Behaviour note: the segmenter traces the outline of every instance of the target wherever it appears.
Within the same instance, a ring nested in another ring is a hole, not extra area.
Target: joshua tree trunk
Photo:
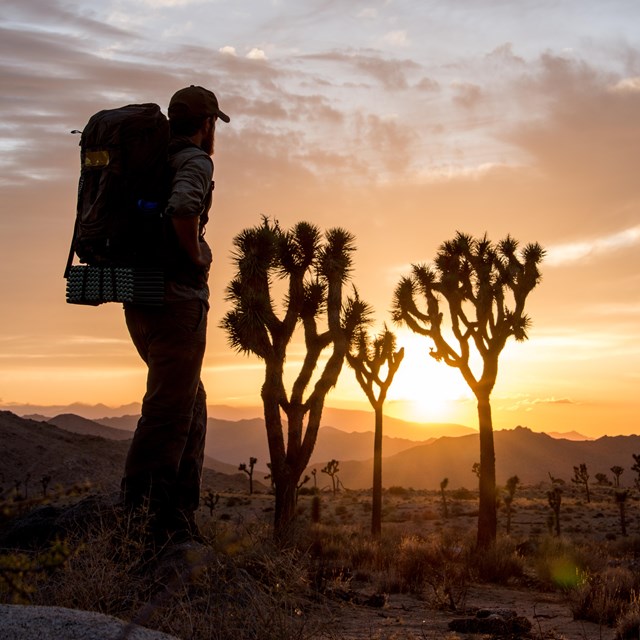
[[[371,531],[373,536],[378,537],[381,533],[382,507],[382,441],[383,421],[382,404],[375,407],[375,422],[374,445],[373,472],[372,509],[372,518]]]
[[[496,498],[495,493],[496,484],[494,440],[489,395],[478,392],[478,402],[479,431],[480,443],[480,469],[479,492],[479,513],[477,537],[477,544],[479,548],[487,548],[496,540],[497,528]]]

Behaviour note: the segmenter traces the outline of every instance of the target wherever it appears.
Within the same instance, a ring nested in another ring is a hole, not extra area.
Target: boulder
[[[53,638],[68,640],[180,640],[173,636],[136,625],[100,613],[76,610],[60,607],[13,605],[0,605],[0,637],[4,640],[33,640],[37,638]]]

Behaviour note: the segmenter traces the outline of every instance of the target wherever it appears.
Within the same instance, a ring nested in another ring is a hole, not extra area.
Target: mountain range
[[[117,483],[136,418],[132,415],[110,420],[107,425],[71,414],[64,414],[42,421],[24,418],[3,410],[0,414],[0,433],[6,454],[0,460],[0,472],[6,482],[19,481],[30,473],[33,479],[49,473],[56,482],[73,482],[88,479]],[[573,467],[585,462],[593,478],[599,472],[610,475],[611,467],[618,465],[628,470],[622,477],[623,484],[632,485],[634,476],[630,469],[633,462],[632,453],[640,453],[640,436],[605,437],[590,441],[556,438],[521,427],[495,432],[497,483],[504,484],[509,476],[517,475],[524,484],[549,483],[549,475],[571,481]],[[466,435],[434,437],[420,442],[386,436],[384,441],[383,486],[400,486],[435,490],[444,478],[448,478],[450,488],[464,487],[473,488],[478,482],[471,468],[479,459],[479,438],[476,432]],[[233,421],[210,418],[206,462],[208,481],[212,486],[246,488],[246,476],[238,471],[238,464],[257,456],[256,478],[262,480],[260,473],[266,470],[268,456],[264,423],[258,418]],[[318,442],[310,467],[320,470],[331,458],[339,460],[339,477],[344,486],[353,490],[371,487],[373,433],[347,432],[326,425],[320,429]],[[328,485],[329,478],[320,473],[316,476],[320,486]]]

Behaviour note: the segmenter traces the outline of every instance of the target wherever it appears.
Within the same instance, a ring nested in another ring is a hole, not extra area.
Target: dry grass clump
[[[567,537],[558,537],[546,535],[537,540],[535,550],[531,559],[532,569],[541,587],[551,590],[559,589],[568,591],[577,587],[582,581],[582,576],[589,572],[596,573],[604,567],[605,561],[598,546],[587,541],[577,544]]]
[[[71,553],[61,565],[36,574],[27,598],[32,604],[57,605],[105,613],[191,640],[256,640],[334,638],[327,613],[336,603],[365,604],[370,598],[385,604],[389,594],[411,595],[433,608],[462,611],[472,580],[505,585],[522,584],[565,594],[574,617],[616,627],[619,640],[640,637],[640,577],[635,569],[640,552],[640,537],[619,538],[610,542],[545,535],[499,535],[493,548],[477,551],[475,527],[469,527],[468,512],[461,517],[438,518],[436,522],[416,520],[416,515],[436,510],[440,496],[397,489],[387,496],[386,507],[398,517],[397,522],[385,519],[381,537],[370,536],[370,517],[359,494],[330,495],[321,508],[319,495],[301,501],[296,531],[286,548],[274,545],[270,520],[259,498],[236,500],[228,518],[211,509],[202,528],[208,544],[197,553],[186,553],[176,565],[166,566],[166,555],[151,552],[144,546],[144,522],[127,518],[114,511],[66,540]],[[0,601],[10,601],[7,593],[0,593]]]
[[[506,585],[523,578],[526,574],[525,559],[518,549],[518,545],[512,537],[499,535],[494,545],[488,549],[478,550],[470,555],[469,562],[476,578],[486,582]]]
[[[627,568],[621,567],[610,567],[597,574],[587,574],[576,589],[571,592],[570,599],[572,612],[576,618],[612,626],[630,611],[633,605],[637,605],[637,596],[640,586],[640,578]]]
[[[141,543],[143,523],[121,518],[108,526],[96,525],[76,544],[74,551],[63,567],[41,581],[30,599],[33,604],[61,606],[104,613],[180,637],[195,640],[236,640],[240,637],[255,640],[308,639],[316,636],[323,621],[315,612],[318,606],[310,597],[307,564],[297,551],[276,549],[269,537],[260,537],[265,529],[218,524],[215,539],[211,527],[204,527],[204,535],[211,540],[211,546],[187,548],[168,562],[168,552],[151,552]],[[308,615],[312,607],[315,615]]]
[[[616,628],[616,640],[637,640],[640,636],[640,600],[637,595],[634,601],[626,612],[619,617]]]

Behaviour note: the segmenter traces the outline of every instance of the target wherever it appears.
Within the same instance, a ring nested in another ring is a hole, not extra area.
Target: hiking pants
[[[199,504],[207,417],[205,390],[200,379],[202,363],[205,350],[208,304],[199,298],[167,304],[159,308],[125,305],[125,316],[128,329],[136,349],[148,367],[147,386],[142,405],[142,412],[126,460],[122,486],[125,504],[136,506],[148,500],[151,512],[169,529],[178,527],[184,515],[190,522]]]

